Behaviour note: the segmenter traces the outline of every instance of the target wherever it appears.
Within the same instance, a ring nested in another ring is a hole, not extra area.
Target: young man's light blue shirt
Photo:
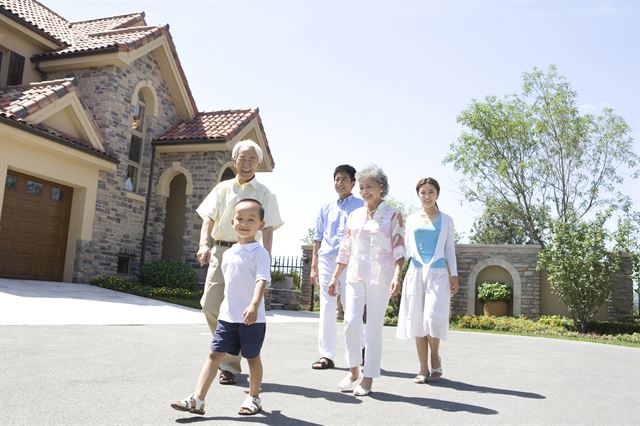
[[[337,199],[322,206],[317,216],[314,237],[314,241],[322,241],[317,255],[330,256],[336,256],[344,233],[347,217],[356,209],[364,206],[364,201],[351,195],[350,195],[343,200]]]

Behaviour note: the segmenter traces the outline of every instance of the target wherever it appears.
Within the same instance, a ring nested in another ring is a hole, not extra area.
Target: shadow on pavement
[[[266,393],[271,392],[276,393],[289,394],[297,396],[303,396],[309,398],[320,398],[335,402],[341,403],[358,404],[363,402],[349,393],[341,393],[336,390],[335,392],[330,392],[321,390],[314,388],[310,388],[292,385],[287,385],[271,383],[262,383],[261,392]]]
[[[372,391],[369,395],[370,398],[381,401],[390,402],[398,402],[411,404],[426,408],[437,409],[449,412],[466,412],[485,415],[494,415],[499,413],[495,410],[484,407],[450,401],[434,399],[430,398],[412,397],[397,395],[381,392]]]
[[[517,391],[513,390],[479,386],[462,382],[441,378],[440,380],[433,382],[429,382],[429,386],[438,387],[449,388],[461,391],[477,392],[482,393],[489,393],[515,396],[523,398],[542,399],[546,399],[546,397],[537,393]]]
[[[235,422],[242,422],[259,423],[271,425],[290,425],[313,426],[322,426],[319,424],[293,418],[283,415],[280,410],[274,410],[270,412],[262,411],[259,415],[240,417],[199,417],[182,418],[176,419],[176,423],[184,424],[208,421]]]

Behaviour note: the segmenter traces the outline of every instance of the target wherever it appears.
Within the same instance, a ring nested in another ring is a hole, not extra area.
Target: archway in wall
[[[166,211],[162,247],[162,259],[175,259],[182,260],[183,239],[185,223],[186,197],[187,178],[182,174],[177,174],[170,183],[169,196],[166,203]]]
[[[479,312],[482,313],[482,305],[477,300],[477,286],[485,280],[492,281],[500,281],[507,282],[512,284],[513,296],[509,312],[510,315],[519,316],[521,313],[521,278],[518,272],[510,262],[500,258],[490,258],[478,262],[472,269],[469,275],[467,301],[467,314],[471,315],[478,314],[478,306],[480,306]]]
[[[503,282],[509,284],[513,290],[513,280],[510,273],[507,270],[500,266],[494,265],[490,265],[481,270],[477,275],[475,288],[477,289],[479,285],[486,281],[493,282]],[[479,301],[476,295],[475,308],[475,315],[484,315],[483,302]],[[512,316],[513,314],[513,299],[508,304],[508,308],[507,315]]]
[[[222,174],[220,178],[220,182],[231,179],[233,179],[236,175],[235,171],[230,167],[227,167]]]

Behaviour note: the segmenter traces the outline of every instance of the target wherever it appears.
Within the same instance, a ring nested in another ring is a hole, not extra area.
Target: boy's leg
[[[261,387],[263,376],[263,369],[260,355],[255,357],[247,360],[249,367],[249,395],[255,398],[259,398],[260,385]]]
[[[202,367],[198,380],[194,396],[201,400],[205,399],[209,389],[215,377],[220,363],[226,354],[224,353],[210,351]]]

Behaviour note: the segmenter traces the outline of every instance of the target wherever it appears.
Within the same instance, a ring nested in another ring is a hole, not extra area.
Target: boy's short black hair
[[[334,171],[333,177],[335,178],[337,174],[341,172],[346,173],[348,174],[352,182],[355,181],[356,170],[355,168],[348,164],[344,164],[336,167]]]
[[[260,220],[264,220],[265,212],[264,208],[261,202],[255,199],[251,198],[246,198],[239,200],[236,204],[236,206],[242,202],[252,202],[258,205],[259,209],[259,214]]]

